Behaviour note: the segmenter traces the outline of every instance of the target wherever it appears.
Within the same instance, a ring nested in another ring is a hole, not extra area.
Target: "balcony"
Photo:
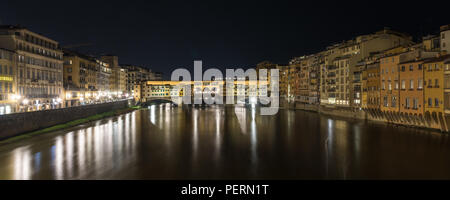
[[[336,89],[334,88],[330,89],[328,89],[327,92],[336,92]]]
[[[60,96],[58,95],[42,94],[27,94],[29,95],[24,95],[28,98],[57,98]]]

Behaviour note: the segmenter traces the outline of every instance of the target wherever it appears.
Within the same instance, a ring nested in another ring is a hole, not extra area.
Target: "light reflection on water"
[[[18,147],[11,151],[6,150],[1,152],[0,161],[4,167],[0,167],[0,179],[15,179],[24,180],[37,178],[38,179],[75,179],[98,178],[103,178],[116,174],[109,172],[115,168],[120,168],[131,161],[136,156],[134,149],[136,145],[136,131],[135,123],[130,121],[135,120],[135,113],[130,113],[118,117],[117,119],[111,119],[100,121],[89,127],[59,134],[51,138],[32,138],[29,144]],[[7,158],[11,158],[15,161],[10,164]]]
[[[275,116],[259,116],[257,108],[215,106],[208,108],[177,108],[166,105],[153,105],[146,110],[142,110],[99,121],[72,129],[35,137],[0,147],[0,179],[172,179],[212,179],[216,178],[227,179],[267,178],[272,179],[340,179],[378,178],[450,178],[450,148],[448,142],[448,136],[431,131],[331,118],[308,112],[282,110]]]

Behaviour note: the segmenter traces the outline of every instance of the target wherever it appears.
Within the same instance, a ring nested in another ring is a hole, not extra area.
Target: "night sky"
[[[2,24],[19,24],[60,42],[61,46],[83,44],[91,44],[74,49],[82,52],[96,55],[105,54],[118,54],[120,63],[142,65],[156,71],[161,71],[168,77],[173,69],[180,67],[193,68],[193,59],[202,59],[204,67],[233,68],[240,67],[247,68],[265,60],[283,64],[294,57],[317,52],[332,43],[350,39],[356,35],[371,33],[386,27],[405,32],[417,38],[430,33],[437,33],[440,25],[450,24],[450,15],[446,4],[429,1],[418,3],[411,1],[393,4],[394,1],[370,1],[348,2],[343,1],[307,3],[300,1],[285,2],[279,1],[209,1],[193,3],[189,1],[95,1],[2,1],[0,8],[0,20]]]

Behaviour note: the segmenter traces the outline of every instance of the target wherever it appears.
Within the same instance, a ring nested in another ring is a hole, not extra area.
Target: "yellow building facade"
[[[14,52],[4,49],[0,49],[0,115],[7,114],[15,112],[18,108],[18,103],[19,97],[16,92],[17,92],[16,87],[17,87],[16,82],[16,60],[17,56]]]
[[[446,71],[450,71],[446,67],[445,61],[446,62],[450,61],[450,55],[445,55],[426,60],[423,64],[424,70],[424,81],[425,85],[424,90],[424,111],[426,116],[435,122],[445,115],[445,92],[446,88],[450,88],[448,81],[446,85],[445,80],[449,81],[448,80],[448,76],[446,75]]]

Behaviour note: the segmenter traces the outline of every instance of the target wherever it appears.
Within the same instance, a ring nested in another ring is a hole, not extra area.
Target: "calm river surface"
[[[257,109],[234,107],[185,108],[155,105],[149,108],[79,126],[68,130],[51,133],[0,146],[0,179],[443,179],[450,179],[450,144],[448,135],[432,131],[375,123],[334,118],[304,111],[280,110],[278,114],[273,116],[260,116]]]

